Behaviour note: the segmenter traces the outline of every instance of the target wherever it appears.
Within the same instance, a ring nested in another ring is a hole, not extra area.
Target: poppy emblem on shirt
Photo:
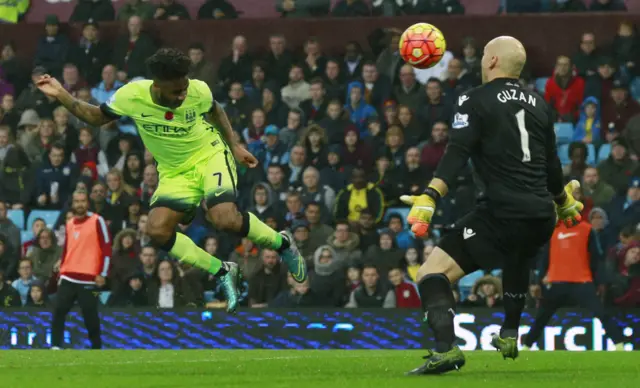
[[[164,117],[165,117],[166,120],[173,120],[174,116],[173,112],[169,111],[167,112],[166,112]]]

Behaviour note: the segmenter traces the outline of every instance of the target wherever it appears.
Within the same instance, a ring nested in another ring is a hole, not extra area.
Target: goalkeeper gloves
[[[556,213],[558,221],[562,221],[568,227],[576,225],[581,221],[581,212],[583,208],[583,204],[575,199],[573,196],[573,192],[580,187],[580,183],[576,180],[571,180],[564,188],[564,193],[558,198],[555,199]]]
[[[430,186],[426,189],[424,193],[418,196],[414,196],[404,195],[399,198],[404,203],[412,206],[407,218],[408,223],[412,225],[411,230],[418,238],[426,237],[431,220],[435,211],[437,201],[441,195],[436,189]]]

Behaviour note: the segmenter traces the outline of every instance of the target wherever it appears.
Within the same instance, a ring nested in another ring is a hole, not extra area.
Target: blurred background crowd
[[[239,205],[277,229],[289,228],[313,272],[307,282],[298,285],[288,278],[276,252],[213,230],[202,208],[192,224],[179,226],[182,231],[214,256],[239,263],[247,279],[242,304],[251,307],[420,307],[414,282],[417,270],[448,225],[469,211],[482,193],[482,185],[474,181],[471,168],[465,169],[436,215],[429,240],[417,240],[404,222],[408,209],[398,202],[399,195],[420,193],[428,183],[447,145],[450,116],[459,95],[481,83],[480,60],[484,43],[471,36],[449,45],[463,48],[457,52],[448,51],[436,67],[421,71],[404,64],[396,51],[401,30],[385,29],[370,48],[346,39],[342,53],[325,54],[322,40],[310,36],[301,47],[291,47],[283,34],[272,34],[251,46],[262,45],[264,54],[252,52],[244,35],[234,37],[219,64],[206,60],[207,41],[193,41],[187,50],[193,66],[189,77],[207,82],[227,112],[238,137],[261,162],[256,169],[239,168]],[[150,199],[159,183],[153,156],[143,146],[132,122],[126,118],[98,129],[83,122],[35,88],[32,81],[45,72],[54,75],[77,98],[96,105],[107,101],[122,84],[146,77],[145,59],[163,44],[142,28],[146,20],[229,19],[243,17],[231,0],[121,0],[117,12],[111,0],[77,0],[69,21],[83,24],[80,39],[70,39],[57,15],[47,15],[39,40],[32,42],[36,54],[28,63],[15,55],[26,48],[0,38],[0,305],[4,307],[47,307],[55,294],[66,220],[70,217],[70,192],[83,187],[90,193],[91,210],[105,217],[113,237],[113,255],[108,283],[100,297],[105,306],[145,306],[165,308],[187,306],[224,307],[223,294],[211,275],[169,260],[166,254],[149,245],[146,227]],[[584,31],[574,50],[556,58],[553,74],[522,74],[522,86],[537,90],[555,110],[559,154],[567,179],[580,179],[583,188],[573,194],[585,203],[583,217],[596,231],[602,250],[597,276],[599,293],[609,306],[640,306],[640,165],[640,41],[635,24],[625,21],[607,37]],[[464,14],[473,1],[443,0],[268,0],[281,17],[351,17],[446,14]],[[625,2],[616,0],[490,0],[493,12],[626,12]],[[501,306],[500,272],[477,272],[464,277],[452,292],[462,306]],[[31,6],[28,0],[18,0],[0,5],[0,21],[20,24]],[[536,308],[545,282],[544,271],[532,269],[528,306]],[[101,40],[101,23],[115,20],[127,26],[114,42]],[[159,298],[160,289],[172,283],[172,298]],[[545,268],[546,251],[541,252],[537,268]]]

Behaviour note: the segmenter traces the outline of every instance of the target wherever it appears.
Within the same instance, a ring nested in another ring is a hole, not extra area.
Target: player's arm
[[[248,151],[237,142],[234,136],[234,131],[226,113],[222,107],[217,101],[213,100],[212,102],[212,106],[207,115],[207,120],[218,128],[225,141],[226,141],[233,153],[236,160],[252,168],[258,165],[257,159]]]
[[[55,98],[75,116],[85,122],[94,126],[101,126],[114,120],[114,118],[108,116],[97,106],[81,101],[74,97],[54,78],[45,75],[35,84],[44,94]]]
[[[424,193],[419,196],[402,196],[401,199],[404,203],[413,205],[408,217],[408,222],[413,225],[411,230],[419,237],[425,236],[438,200],[447,194],[449,186],[455,181],[459,172],[468,162],[471,152],[476,146],[480,140],[480,118],[474,107],[473,100],[460,98],[451,128],[449,141],[445,152],[439,163],[433,178]]]

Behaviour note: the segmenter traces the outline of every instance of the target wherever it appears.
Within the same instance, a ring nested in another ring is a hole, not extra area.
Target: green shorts
[[[205,200],[207,208],[211,208],[221,203],[236,202],[237,188],[237,177],[235,159],[227,146],[223,149],[212,155],[209,159],[194,165],[192,169],[184,172],[173,174],[165,174],[161,177],[158,188],[153,195],[150,202],[151,208],[160,207],[166,207],[185,214],[185,223],[191,221],[198,206]]]

